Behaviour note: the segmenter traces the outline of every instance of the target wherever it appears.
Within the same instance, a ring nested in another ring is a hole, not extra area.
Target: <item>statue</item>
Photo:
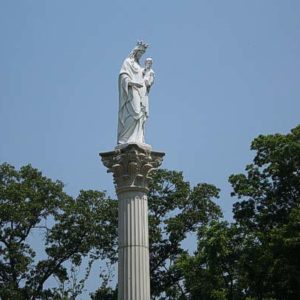
[[[146,51],[148,45],[142,42],[138,42],[127,58],[123,62],[119,76],[119,101],[118,124],[118,144],[134,143],[143,144],[145,143],[145,123],[149,115],[148,95],[151,87],[154,81],[154,73],[152,69],[152,59],[150,58],[146,59],[145,64],[145,68],[142,68],[139,61],[142,56]]]

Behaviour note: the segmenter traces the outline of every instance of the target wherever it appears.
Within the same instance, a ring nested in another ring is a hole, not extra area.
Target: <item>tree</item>
[[[221,210],[212,200],[218,197],[219,190],[215,186],[204,183],[191,187],[189,183],[184,180],[181,172],[162,170],[158,170],[153,176],[149,194],[149,220],[150,250],[151,292],[153,299],[178,299],[186,294],[182,284],[182,278],[178,272],[173,267],[181,254],[187,251],[182,245],[183,240],[189,235],[197,232],[198,228],[209,223],[210,220],[217,219],[221,216]]]
[[[231,225],[221,220],[213,221],[198,228],[198,246],[194,256],[183,253],[174,266],[177,274],[183,278],[183,285],[187,298],[182,299],[202,300],[223,299],[300,299],[300,164],[300,125],[286,135],[277,134],[273,135],[259,136],[252,142],[251,149],[257,152],[253,162],[246,167],[246,174],[239,174],[230,176],[229,180],[234,189],[233,196],[237,196],[239,200],[234,205],[234,221]]]
[[[164,170],[157,170],[153,175],[149,193],[149,216],[151,291],[153,299],[167,300],[276,299],[300,299],[300,125],[284,136],[280,134],[260,136],[253,140],[251,147],[256,153],[253,162],[246,167],[246,174],[231,175],[229,180],[233,188],[232,196],[237,196],[238,200],[234,205],[234,222],[230,224],[222,220],[222,214],[219,207],[212,201],[218,197],[219,190],[215,186],[204,183],[191,187],[180,172]],[[78,197],[74,199],[63,192],[63,184],[43,177],[41,173],[29,166],[24,167],[17,171],[11,166],[4,164],[0,167],[0,294],[3,299],[64,299],[63,297],[75,298],[83,288],[84,278],[72,290],[44,289],[44,282],[53,275],[63,283],[70,280],[70,273],[64,264],[69,260],[76,268],[84,257],[89,257],[91,266],[94,259],[106,259],[110,265],[117,261],[117,201],[107,198],[104,193],[95,191],[81,191]],[[28,242],[29,233],[36,229],[44,230],[46,258],[36,262],[34,250]],[[93,300],[105,299],[112,300],[117,299],[117,288],[109,286],[109,277],[102,273],[102,285],[92,296]],[[184,248],[182,243],[188,235],[197,233],[198,243],[196,252],[192,255]]]
[[[210,224],[200,227],[198,231],[198,245],[197,250],[194,255],[183,254],[175,266],[183,276],[184,280],[185,289],[190,299],[194,300],[227,299],[242,299],[242,297],[238,282],[238,274],[240,254],[243,248],[243,243],[241,234],[236,226],[225,221],[218,220],[218,221],[213,220]]]
[[[19,171],[9,164],[1,164],[0,169],[0,299],[61,299],[65,296],[74,299],[82,290],[84,278],[75,289],[60,294],[58,289],[44,289],[45,282],[52,276],[56,277],[62,283],[70,279],[65,263],[69,261],[75,266],[80,266],[83,257],[89,257],[89,268],[95,259],[101,258],[114,261],[116,256],[117,221],[117,202],[105,197],[104,192],[94,191],[81,191],[78,197],[74,199],[66,194],[63,190],[63,183],[59,181],[53,181],[43,176],[41,172],[29,165],[22,167]],[[36,230],[43,231],[45,258],[38,261],[34,258],[36,254],[29,242],[30,234]]]
[[[288,135],[277,134],[265,136],[261,135],[252,142],[251,149],[256,151],[253,163],[246,167],[247,174],[231,175],[230,180],[234,190],[232,194],[240,199],[234,206],[234,217],[238,226],[244,231],[248,246],[245,250],[242,258],[245,266],[240,275],[243,279],[244,289],[248,295],[260,299],[268,298],[283,299],[300,299],[300,213],[300,126],[296,126]]]

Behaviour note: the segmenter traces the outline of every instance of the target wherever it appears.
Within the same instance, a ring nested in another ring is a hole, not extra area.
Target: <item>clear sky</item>
[[[148,56],[153,57],[156,80],[150,95],[150,117],[147,124],[146,141],[156,150],[167,152],[162,167],[183,171],[186,178],[193,184],[204,182],[214,184],[222,190],[219,202],[227,219],[231,218],[232,202],[228,178],[229,174],[242,172],[253,156],[249,149],[251,140],[258,135],[278,132],[286,133],[300,122],[300,1],[282,0],[174,1],[131,1],[21,0],[0,0],[0,162],[6,161],[18,167],[30,163],[51,178],[62,180],[66,185],[66,191],[75,196],[80,189],[94,189],[107,190],[109,195],[115,196],[111,175],[106,173],[97,153],[111,150],[116,146],[116,137],[118,101],[117,78],[122,63],[138,39],[143,39],[151,45],[142,61]]]

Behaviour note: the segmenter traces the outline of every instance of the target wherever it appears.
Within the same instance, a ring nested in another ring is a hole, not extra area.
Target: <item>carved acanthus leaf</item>
[[[108,168],[108,172],[113,172],[114,180],[117,190],[125,188],[138,188],[147,189],[149,180],[151,176],[151,171],[157,168],[161,165],[163,159],[164,153],[152,151],[144,148],[142,148],[135,144],[131,144],[126,147],[113,151],[99,154],[101,155],[103,164]]]

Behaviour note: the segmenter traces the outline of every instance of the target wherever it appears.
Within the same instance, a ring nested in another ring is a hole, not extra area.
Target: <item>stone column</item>
[[[118,228],[119,242],[118,265],[118,300],[150,300],[150,281],[149,258],[148,216],[148,203],[147,198],[148,188],[148,184],[151,174],[150,172],[161,165],[164,153],[152,151],[150,146],[134,144],[128,144],[117,147],[113,152],[100,153],[103,164],[108,168],[108,172],[112,172],[113,176],[119,203],[118,208]]]

